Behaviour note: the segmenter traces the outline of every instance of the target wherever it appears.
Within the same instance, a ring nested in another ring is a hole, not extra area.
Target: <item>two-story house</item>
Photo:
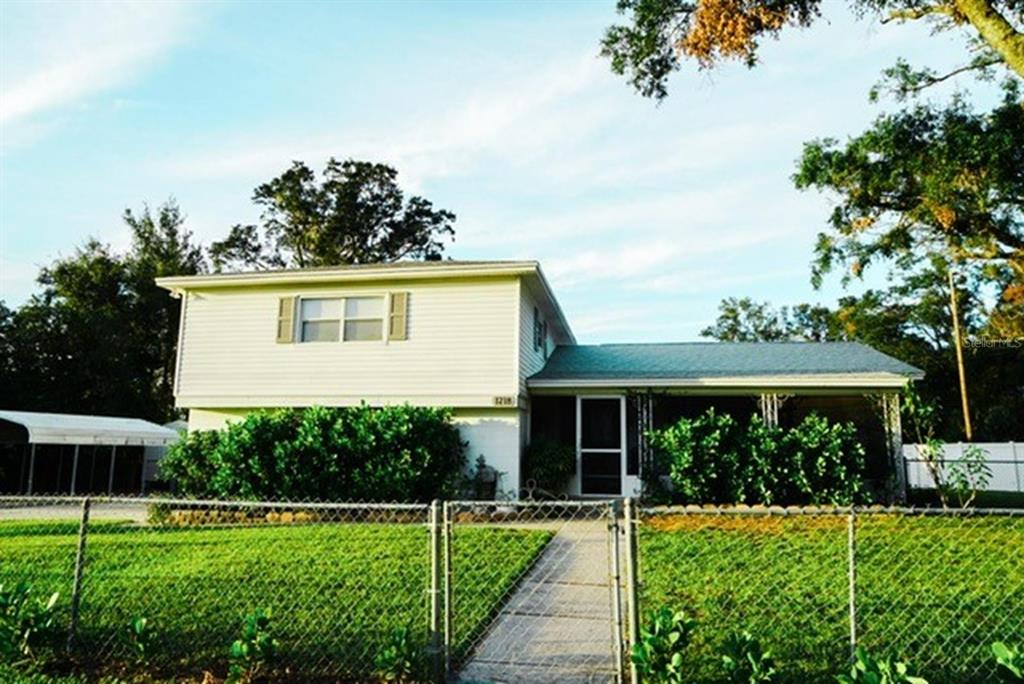
[[[881,454],[882,470],[899,445],[898,392],[921,372],[865,346],[851,343],[579,345],[539,265],[532,261],[438,261],[160,278],[157,283],[182,299],[175,394],[178,407],[187,409],[190,430],[218,428],[254,409],[278,407],[409,404],[451,407],[474,460],[479,454],[502,474],[501,489],[516,496],[523,485],[523,453],[530,440],[542,436],[575,445],[578,471],[569,489],[573,495],[621,495],[637,492],[646,457],[643,431],[712,406],[748,413],[759,409],[769,422],[792,420],[812,409],[859,422],[867,443]],[[887,419],[875,419],[876,406]]]

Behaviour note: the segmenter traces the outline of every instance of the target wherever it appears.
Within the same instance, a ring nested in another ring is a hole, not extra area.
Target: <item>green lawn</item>
[[[394,627],[408,625],[424,644],[428,638],[429,534],[425,524],[352,523],[210,528],[147,528],[124,524],[100,523],[89,530],[77,657],[106,664],[131,658],[125,632],[133,616],[147,616],[155,635],[150,659],[163,671],[196,672],[203,668],[223,668],[226,649],[237,635],[240,616],[256,608],[271,610],[274,634],[280,641],[281,663],[295,671],[359,676],[372,672],[374,659]],[[550,538],[549,532],[471,528],[458,533],[472,542],[473,555],[458,559],[454,569],[460,577],[460,601],[472,601],[472,614],[479,624],[493,615],[512,583],[525,571]],[[0,522],[0,583],[31,580],[40,593],[61,592],[63,609],[67,610],[78,526],[61,523]],[[483,626],[462,621],[456,634],[456,645]]]
[[[648,609],[664,603],[690,610],[700,623],[690,654],[694,682],[722,681],[716,650],[730,630],[749,629],[776,655],[786,682],[834,682],[833,674],[845,665],[849,651],[847,524],[845,517],[750,517],[690,515],[650,518],[640,529],[640,550],[643,606]],[[904,657],[934,684],[996,681],[988,645],[995,639],[1024,644],[1024,518],[969,517],[961,519],[872,515],[857,519],[857,627],[860,643],[874,652]]]

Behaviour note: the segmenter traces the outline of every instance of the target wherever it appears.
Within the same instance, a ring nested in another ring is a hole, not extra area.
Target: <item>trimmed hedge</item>
[[[681,420],[666,428],[649,432],[648,440],[655,453],[656,471],[668,475],[672,484],[672,497],[681,503],[712,504],[784,504],[789,505],[858,503],[864,499],[865,454],[852,423],[833,423],[813,413],[792,429],[768,426],[755,413],[745,424],[712,408],[698,418]]]
[[[175,483],[180,494],[193,497],[349,501],[393,501],[422,502],[452,494],[465,465],[465,447],[447,409],[403,405],[378,408],[365,406],[338,408],[317,407],[255,412],[219,431],[195,431],[171,447],[161,464],[161,476]]]

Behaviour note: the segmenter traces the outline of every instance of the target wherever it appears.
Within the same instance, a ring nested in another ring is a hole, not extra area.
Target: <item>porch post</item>
[[[70,487],[70,494],[75,495],[77,473],[79,460],[79,453],[80,445],[75,443],[73,458]]]
[[[762,418],[765,424],[769,427],[774,427],[778,426],[779,395],[774,393],[762,393],[758,400]]]
[[[30,444],[29,459],[29,466],[27,486],[27,494],[31,495],[33,491],[34,469],[35,463],[36,444],[34,442]]]
[[[906,501],[907,493],[907,485],[906,468],[902,453],[902,432],[900,408],[900,395],[896,393],[887,393],[882,396],[884,428],[891,463],[895,477],[895,497],[897,502],[902,503]]]
[[[117,452],[116,445],[112,445],[111,450],[111,457],[108,478],[108,494],[112,494],[113,483],[114,479],[116,454]]]

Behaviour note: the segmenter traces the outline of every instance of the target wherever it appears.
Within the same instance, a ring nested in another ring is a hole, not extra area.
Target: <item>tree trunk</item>
[[[1024,34],[1018,32],[993,6],[990,0],[954,0],[955,7],[978,31],[981,36],[1005,61],[1008,67],[1024,78]]]

